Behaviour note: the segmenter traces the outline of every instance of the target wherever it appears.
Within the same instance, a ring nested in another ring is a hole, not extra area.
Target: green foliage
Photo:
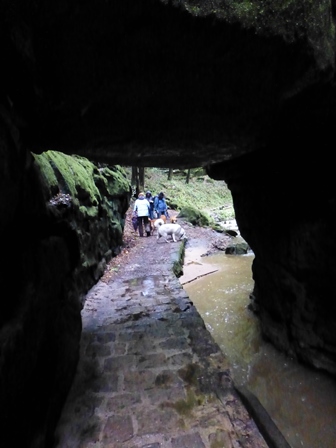
[[[231,193],[224,181],[215,181],[205,174],[203,168],[195,168],[191,170],[190,180],[188,184],[186,182],[187,170],[175,170],[170,181],[168,179],[168,170],[156,168],[145,168],[145,191],[150,190],[153,196],[162,191],[165,195],[167,203],[170,208],[184,213],[189,216],[188,220],[196,225],[204,226],[213,225],[211,215],[215,212],[218,217],[222,220],[231,219],[235,217]],[[131,168],[125,168],[128,174],[131,180]]]

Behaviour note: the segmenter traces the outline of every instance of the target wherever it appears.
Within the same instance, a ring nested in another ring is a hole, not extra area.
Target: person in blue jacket
[[[154,210],[155,210],[157,214],[157,218],[160,218],[161,215],[164,215],[168,217],[168,210],[166,201],[164,197],[164,193],[162,192],[160,192],[158,196],[155,197],[154,204]]]
[[[139,234],[141,238],[145,235],[143,233],[145,228],[147,236],[150,236],[149,216],[150,212],[150,205],[143,192],[140,192],[134,204],[134,208],[133,211],[138,213],[137,214],[137,219]]]

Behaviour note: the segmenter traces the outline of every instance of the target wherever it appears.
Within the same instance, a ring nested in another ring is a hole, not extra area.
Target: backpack
[[[158,198],[158,196],[156,196],[154,202],[154,207],[155,209],[159,209],[160,203],[164,204],[164,201],[163,200]]]

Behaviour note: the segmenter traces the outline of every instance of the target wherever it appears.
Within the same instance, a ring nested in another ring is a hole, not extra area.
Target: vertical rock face
[[[253,266],[253,277],[255,281],[254,296],[254,304],[260,317],[263,334],[278,348],[317,368],[336,374],[336,348],[334,279],[336,275],[336,263],[334,257],[336,246],[336,229],[335,224],[336,208],[333,167],[325,156],[329,150],[322,137],[315,153],[310,141],[304,140],[303,148],[311,148],[310,157],[302,153],[300,157],[293,157],[297,138],[284,144],[284,150],[271,155],[267,150],[262,150],[228,163],[211,168],[210,173],[217,178],[225,178],[232,192],[237,219],[241,233],[249,243],[255,254]]]
[[[131,193],[129,181],[123,169],[118,166],[110,167],[103,165],[95,165],[83,157],[75,156],[69,156],[58,152],[48,151],[40,155],[34,155],[34,167],[40,183],[41,192],[46,206],[46,217],[67,229],[65,235],[72,233],[75,238],[69,237],[69,244],[74,245],[75,240],[79,254],[79,259],[74,273],[75,281],[79,291],[87,291],[100,277],[104,271],[107,261],[119,253],[122,245],[122,234],[125,221],[125,213],[128,208]]]
[[[84,158],[67,156],[60,153],[47,152],[35,157],[29,156],[25,171],[18,170],[19,163],[15,160],[11,166],[8,159],[6,176],[21,175],[20,192],[8,189],[5,200],[12,205],[12,219],[2,215],[3,238],[7,243],[1,252],[1,289],[8,292],[6,296],[2,293],[0,337],[0,399],[1,431],[5,447],[29,446],[48,446],[61,409],[73,379],[78,359],[81,328],[81,298],[103,273],[106,262],[120,250],[125,216],[130,197],[130,188],[122,168],[97,167]],[[13,431],[13,423],[19,421],[20,431]]]

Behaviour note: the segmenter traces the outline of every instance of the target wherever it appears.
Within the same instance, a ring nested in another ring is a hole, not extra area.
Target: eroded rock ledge
[[[3,6],[2,48],[6,55],[3,105],[19,127],[25,143],[34,152],[54,149],[69,153],[78,153],[92,160],[104,161],[112,165],[134,163],[144,166],[196,167],[221,161],[255,150],[268,143],[277,128],[279,114],[289,101],[313,86],[319,86],[315,120],[333,108],[332,82],[334,74],[334,57],[335,43],[333,12],[330,1],[314,2],[307,0],[292,2],[257,0],[246,2],[227,0],[206,1],[188,0],[175,1],[143,0],[140,4],[134,0],[88,2],[71,1],[43,3],[38,1],[27,5],[17,0],[10,9]],[[306,107],[301,107],[294,116],[286,110],[287,129],[296,132],[298,118],[306,113]]]

